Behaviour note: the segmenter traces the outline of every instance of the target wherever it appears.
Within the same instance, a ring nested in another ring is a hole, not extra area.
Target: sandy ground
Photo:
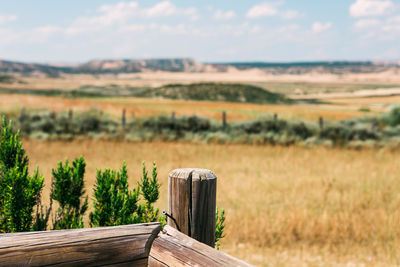
[[[400,83],[400,74],[394,70],[378,73],[364,73],[356,74],[352,73],[344,74],[328,74],[314,73],[294,75],[284,74],[286,75],[277,75],[271,74],[259,69],[251,69],[243,71],[233,70],[226,72],[183,73],[175,72],[161,72],[135,73],[112,75],[114,74],[94,75],[85,74],[73,75],[67,74],[63,75],[58,78],[22,77],[18,78],[24,83],[4,84],[0,84],[1,87],[16,88],[45,89],[75,89],[85,85],[92,85],[101,86],[113,84],[123,86],[130,86],[134,87],[147,86],[159,86],[171,83],[217,82],[236,82],[245,83],[274,82],[291,83],[295,82],[318,83],[325,83],[384,84],[393,84]]]

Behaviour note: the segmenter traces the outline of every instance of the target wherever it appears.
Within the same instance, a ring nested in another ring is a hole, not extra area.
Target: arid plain
[[[399,151],[388,148],[358,150],[343,148],[281,146],[225,145],[170,142],[119,142],[83,138],[72,142],[24,140],[24,146],[29,156],[32,167],[37,165],[46,178],[45,197],[48,192],[51,181],[51,169],[56,166],[57,161],[82,155],[86,158],[88,167],[86,178],[87,193],[91,196],[97,168],[119,168],[125,159],[127,163],[132,186],[140,176],[140,165],[142,161],[157,163],[162,184],[158,207],[165,210],[167,201],[167,176],[169,171],[183,167],[198,167],[211,169],[218,176],[217,205],[226,209],[226,236],[222,242],[222,250],[256,265],[265,266],[327,266],[331,265],[362,266],[384,266],[400,264],[400,179]],[[400,90],[400,76],[393,69],[383,73],[345,74],[341,75],[314,73],[299,75],[271,75],[258,70],[249,70],[220,73],[170,73],[164,72],[112,75],[63,75],[57,78],[35,77],[17,77],[20,83],[0,84],[1,88],[17,89],[22,88],[35,90],[52,89],[73,90],[87,85],[107,87],[111,85],[139,87],[144,86],[153,87],[173,83],[216,82],[253,84],[274,92],[279,92],[293,98],[307,98],[310,94],[324,102],[316,104],[268,105],[123,97],[81,98],[66,98],[59,96],[42,96],[31,94],[0,94],[0,112],[18,114],[23,106],[28,109],[47,109],[55,111],[100,109],[118,118],[125,107],[129,116],[132,112],[139,118],[175,112],[177,116],[196,114],[220,120],[222,110],[228,113],[228,122],[250,120],[266,114],[276,113],[283,118],[315,121],[321,116],[328,120],[337,120],[367,116],[378,116],[392,105],[400,101],[397,90]],[[366,90],[370,93],[361,95],[357,92]]]

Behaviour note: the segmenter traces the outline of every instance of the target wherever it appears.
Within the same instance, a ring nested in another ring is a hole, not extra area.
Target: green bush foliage
[[[160,220],[159,209],[154,209],[153,204],[158,200],[159,194],[159,189],[160,185],[157,179],[157,167],[153,163],[152,177],[148,176],[144,163],[143,164],[143,176],[140,182],[136,188],[129,190],[128,177],[125,161],[119,171],[105,169],[104,171],[98,170],[96,183],[94,191],[94,197],[93,206],[94,210],[90,215],[90,224],[92,227],[101,226],[121,225],[128,224],[150,222]],[[144,199],[144,203],[139,203],[141,194]]]
[[[86,164],[84,158],[80,157],[75,159],[70,166],[67,159],[64,164],[60,161],[58,164],[57,168],[52,170],[53,180],[51,195],[52,199],[58,202],[59,206],[55,218],[53,225],[53,229],[65,229],[84,228],[83,217],[88,207],[88,196],[84,197],[85,192],[84,187],[84,177]]]
[[[3,117],[0,143],[0,233],[40,230],[46,230],[48,221],[52,208],[53,199],[59,204],[53,222],[53,229],[84,228],[83,217],[88,208],[88,196],[85,197],[84,178],[86,164],[83,157],[77,158],[70,164],[68,160],[58,162],[57,168],[51,170],[53,176],[49,208],[44,208],[40,201],[44,181],[37,168],[32,177],[28,175],[28,160],[19,137],[19,133],[14,133],[12,125]],[[154,207],[155,202],[159,199],[159,189],[161,185],[158,180],[157,166],[153,162],[151,176],[147,171],[144,162],[142,166],[142,177],[136,188],[129,190],[127,167],[125,161],[119,171],[108,169],[97,171],[96,183],[94,191],[93,210],[90,214],[90,227],[105,226],[112,226],[137,223],[142,223],[158,221],[165,226],[165,217],[160,215],[159,209]],[[217,208],[215,234],[216,248],[220,248],[218,241],[223,237],[225,216],[223,210],[219,213]],[[35,210],[36,205],[36,216],[34,216]],[[192,120],[193,124],[197,120]]]
[[[102,113],[101,111],[95,110],[74,114],[70,117],[68,112],[54,113],[46,111],[36,111],[26,112],[23,120],[18,120],[17,125],[21,130],[21,134],[26,137],[48,140],[73,140],[74,138],[87,137],[95,139],[120,140],[140,142],[141,141],[176,141],[225,144],[230,143],[235,143],[265,145],[290,145],[294,144],[305,145],[318,145],[329,144],[333,146],[347,146],[354,142],[370,147],[372,143],[376,146],[382,146],[388,144],[399,143],[400,130],[397,129],[400,124],[400,107],[395,107],[381,117],[373,118],[369,117],[350,119],[337,122],[326,121],[321,129],[317,122],[294,120],[274,119],[272,115],[245,122],[229,123],[225,128],[220,122],[197,116],[185,116],[172,118],[171,116],[162,115],[148,118],[127,119],[126,125],[122,127],[121,120]]]
[[[22,148],[22,144],[19,133],[14,133],[11,121],[7,124],[6,118],[3,117],[0,141],[0,232],[4,233],[11,232],[31,231],[34,227],[34,209],[39,201],[44,183],[43,177],[39,173],[37,168],[33,175],[29,175],[28,168],[28,158],[25,154],[25,150]]]
[[[125,161],[119,171],[108,169],[103,170],[105,171],[97,170],[96,184],[95,184],[93,205],[94,211],[90,213],[90,227],[105,226],[110,226],[127,224],[138,223],[140,215],[136,213],[138,209],[139,192],[138,189],[129,190],[128,185],[128,176]]]
[[[396,126],[400,124],[400,106],[395,106],[386,113],[383,117],[383,121],[384,121],[390,126]]]
[[[219,213],[219,210],[217,206],[216,213],[216,221],[215,240],[215,248],[218,249],[219,249],[220,245],[219,241],[223,238],[224,238],[225,218],[225,213],[224,209],[221,209]]]

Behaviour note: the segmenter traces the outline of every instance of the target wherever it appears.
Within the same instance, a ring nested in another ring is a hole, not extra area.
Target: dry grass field
[[[146,161],[149,168],[152,161],[157,161],[162,187],[158,207],[166,210],[167,198],[167,176],[169,171],[183,167],[198,167],[211,169],[218,176],[217,205],[226,209],[226,237],[222,242],[222,250],[259,266],[379,266],[400,265],[400,165],[398,161],[400,151],[371,149],[353,150],[320,147],[312,148],[297,147],[229,145],[212,145],[177,143],[123,143],[83,139],[70,142],[44,142],[26,139],[23,144],[29,155],[32,168],[37,164],[45,176],[47,185],[44,191],[44,202],[48,201],[49,186],[51,182],[51,169],[55,167],[58,160],[84,155],[87,162],[87,192],[91,196],[97,168],[119,168],[125,159],[128,165],[131,185],[135,185],[141,174],[141,162]],[[315,121],[321,116],[329,120],[335,120],[376,115],[384,111],[391,105],[400,102],[400,96],[379,96],[339,98],[324,98],[327,104],[267,105],[135,98],[127,97],[97,98],[70,98],[9,94],[0,94],[0,111],[19,114],[21,108],[61,111],[72,109],[77,112],[95,108],[118,117],[125,108],[129,117],[134,111],[135,117],[144,117],[175,112],[177,116],[194,114],[221,120],[221,110],[228,113],[228,122],[253,119],[265,114],[278,113],[280,117]],[[104,86],[115,84],[119,86],[159,86],[170,83],[213,82],[240,82],[258,85],[266,89],[292,96],[297,87],[306,94],[350,93],[359,90],[372,90],[381,86],[387,88],[400,83],[398,73],[381,73],[337,75],[329,74],[286,75],[276,76],[253,70],[235,73],[144,73],[121,75],[68,75],[56,79],[44,78],[21,78],[23,83],[0,85],[7,88],[50,89],[75,89],[85,85]],[[369,110],[361,113],[360,109]]]
[[[69,98],[10,94],[0,94],[0,107],[1,111],[11,113],[19,113],[22,107],[30,109],[46,109],[58,112],[72,109],[78,112],[91,109],[98,109],[115,116],[120,116],[122,109],[126,109],[128,116],[134,113],[135,117],[145,117],[163,114],[169,114],[173,111],[179,116],[198,115],[220,120],[222,111],[227,111],[228,120],[233,121],[240,121],[253,119],[267,114],[278,113],[280,117],[288,119],[304,119],[315,121],[321,116],[329,120],[340,120],[357,117],[362,117],[366,115],[360,108],[366,106],[372,111],[368,115],[381,112],[385,110],[382,106],[376,107],[363,104],[352,104],[350,99],[346,104],[341,102],[328,104],[276,105],[266,105],[239,103],[192,101],[136,98],[128,97],[98,98]]]
[[[68,143],[25,140],[24,146],[28,153],[31,166],[40,165],[40,170],[46,177],[46,189],[43,195],[47,196],[51,177],[51,168],[55,167],[58,160],[84,155],[87,162],[87,192],[91,195],[95,177],[96,168],[119,168],[123,160],[127,162],[131,185],[135,185],[141,174],[140,164],[144,159],[149,167],[152,161],[156,161],[159,168],[159,176],[162,182],[161,195],[158,206],[165,210],[167,201],[167,173],[175,168],[188,167],[198,167],[211,169],[218,176],[217,205],[226,209],[227,218],[226,238],[223,239],[222,250],[257,265],[264,266],[384,266],[400,264],[400,176],[399,151],[379,150],[364,150],[360,151],[340,149],[260,146],[228,145],[203,145],[176,143],[125,143],[85,140],[76,141]]]

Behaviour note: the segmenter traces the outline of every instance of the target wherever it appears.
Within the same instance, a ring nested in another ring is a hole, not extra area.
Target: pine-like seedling
[[[6,120],[3,116],[0,140],[0,232],[14,232],[29,231],[33,229],[34,213],[34,208],[38,203],[44,183],[43,177],[39,173],[37,168],[31,177],[28,171],[28,158],[25,154],[20,137],[19,132],[14,133],[11,120],[8,124]]]
[[[141,183],[139,183],[139,188],[144,198],[145,203],[141,204],[139,208],[140,212],[141,222],[153,222],[159,219],[159,209],[154,209],[153,204],[158,200],[159,196],[159,189],[161,185],[158,181],[157,176],[157,167],[155,162],[153,162],[152,175],[153,176],[149,177],[146,168],[144,161],[142,164],[142,174]],[[162,220],[164,218],[160,218]]]
[[[86,164],[84,158],[80,157],[75,159],[70,166],[67,159],[64,164],[60,161],[58,164],[57,169],[52,169],[53,183],[51,194],[51,198],[58,202],[59,205],[53,225],[54,229],[65,229],[84,228],[83,217],[88,207],[88,197],[84,197],[85,192],[84,187],[84,177]]]
[[[124,162],[120,171],[118,172],[106,168],[104,171],[98,170],[97,173],[93,204],[94,210],[90,215],[90,227],[123,225],[128,224],[132,224],[140,222],[138,211],[139,189],[128,190],[128,177],[126,163]]]

